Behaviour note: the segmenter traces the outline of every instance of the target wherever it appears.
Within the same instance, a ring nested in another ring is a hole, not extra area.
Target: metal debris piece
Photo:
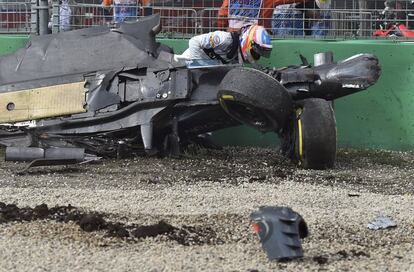
[[[397,226],[396,222],[390,217],[388,216],[384,216],[380,215],[382,216],[378,216],[366,226],[372,230],[377,230],[382,229],[393,228]]]
[[[5,161],[31,161],[24,169],[17,172],[17,174],[25,174],[30,168],[40,166],[65,165],[71,164],[82,163],[86,163],[98,160],[102,157],[100,157],[85,153],[85,148],[49,148],[27,147],[7,147],[6,152]]]
[[[260,207],[258,211],[252,213],[250,217],[253,222],[253,229],[258,235],[262,244],[263,249],[265,250],[270,261],[271,260],[276,259],[280,261],[303,257],[303,253],[300,239],[305,238],[308,234],[308,229],[304,219],[290,208],[286,207],[272,207],[266,206],[264,207]]]
[[[351,197],[358,197],[361,195],[358,193],[348,193],[348,196]]]
[[[85,148],[65,148],[61,147],[57,148],[53,147],[49,148],[27,147],[7,147],[6,152],[5,161],[23,161],[46,160],[74,160],[78,162],[82,162],[85,158]]]

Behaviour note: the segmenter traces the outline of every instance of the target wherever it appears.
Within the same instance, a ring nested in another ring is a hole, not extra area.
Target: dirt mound
[[[0,201],[0,224],[12,222],[28,222],[38,220],[53,220],[60,222],[67,223],[71,221],[76,223],[82,230],[87,232],[100,231],[105,231],[107,236],[111,237],[124,238],[129,237],[128,241],[135,241],[139,239],[150,237],[156,237],[160,235],[165,235],[167,239],[175,241],[180,244],[187,246],[191,245],[218,244],[224,243],[217,236],[216,232],[211,227],[193,226],[184,225],[179,227],[175,227],[161,219],[157,224],[140,226],[135,224],[129,225],[119,222],[108,221],[104,219],[105,214],[94,212],[85,213],[70,204],[66,206],[57,206],[50,208],[45,204],[38,205],[33,208],[28,207],[20,208],[14,204],[7,204]]]

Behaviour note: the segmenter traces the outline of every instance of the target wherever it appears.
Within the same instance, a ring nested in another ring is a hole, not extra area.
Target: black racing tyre
[[[219,87],[218,98],[222,107],[231,117],[240,122],[246,124],[255,128],[262,132],[278,132],[286,125],[293,110],[293,104],[290,96],[285,88],[276,80],[270,76],[258,70],[242,67],[238,67],[229,71],[223,79]]]
[[[282,142],[282,147],[287,155],[300,166],[306,169],[324,169],[333,168],[336,157],[336,144],[337,140],[336,135],[336,121],[333,109],[331,103],[323,99],[317,99],[313,98],[300,101],[296,107],[296,117],[292,122],[287,133],[287,137],[283,137]]]

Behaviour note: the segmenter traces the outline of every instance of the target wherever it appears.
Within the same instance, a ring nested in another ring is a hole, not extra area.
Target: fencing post
[[[37,10],[38,4],[38,0],[31,0],[30,5],[31,3],[31,34],[38,35],[38,8]]]
[[[366,37],[364,36],[369,36],[370,34],[368,30],[371,29],[367,26],[369,25],[368,19],[369,19],[366,13],[367,9],[367,1],[365,0],[359,0],[359,5],[360,19],[359,32],[359,36]]]
[[[49,14],[48,0],[39,0],[39,8],[38,6],[39,14],[38,12],[39,16],[39,35],[43,35],[48,34],[48,30]]]
[[[59,0],[53,0],[52,13],[52,33],[58,33],[59,31],[59,25],[60,19],[59,21],[60,15],[59,4]]]

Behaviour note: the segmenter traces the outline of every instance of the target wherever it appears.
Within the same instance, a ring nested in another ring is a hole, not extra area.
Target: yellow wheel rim
[[[302,123],[300,118],[302,113],[302,109],[300,108],[296,110],[297,123],[298,129],[298,145],[299,161],[299,165],[301,164],[303,156],[303,136],[302,127]]]

